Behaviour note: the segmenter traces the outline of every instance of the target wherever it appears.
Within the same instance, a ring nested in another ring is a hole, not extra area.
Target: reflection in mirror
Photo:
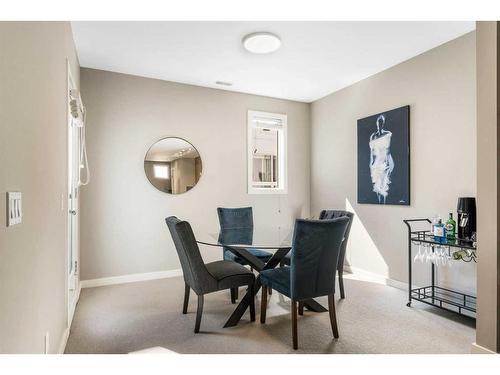
[[[172,194],[180,194],[189,190],[195,186],[201,177],[202,169],[202,162],[199,154],[195,147],[184,139],[173,137],[169,137],[160,140],[153,145],[146,154],[144,162],[144,167],[146,175],[151,184],[161,191]]]

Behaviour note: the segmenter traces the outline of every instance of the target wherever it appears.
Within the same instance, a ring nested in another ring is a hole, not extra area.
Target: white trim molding
[[[471,353],[474,354],[499,354],[495,352],[482,346],[481,346],[474,342],[473,344],[472,342]]]
[[[64,330],[64,331],[61,338],[59,347],[58,352],[58,354],[64,354],[68,338],[69,338],[70,329],[69,327]]]
[[[67,326],[62,334],[58,350],[58,354],[64,354],[67,343],[69,336],[74,314],[76,310],[76,306],[78,302],[81,290],[81,284],[79,281],[79,276],[80,275],[76,274],[76,284],[77,282],[76,291],[76,295],[74,299],[74,305],[70,307],[68,303],[67,315],[68,313],[67,320]],[[69,288],[66,292],[69,297]]]
[[[391,279],[387,277],[377,274],[355,267],[350,266],[348,265],[344,265],[344,270],[354,275],[357,279],[364,280],[394,287],[403,290],[408,291],[408,284],[397,280]],[[344,274],[344,278],[349,276]]]
[[[68,328],[70,328],[72,323],[77,304],[80,296],[81,288],[81,284],[77,277],[80,275],[76,275],[77,279],[76,281],[77,283],[76,290],[76,294],[74,299],[74,303],[70,306],[68,306]]]
[[[81,280],[80,284],[82,289],[109,285],[113,285],[127,283],[159,279],[175,277],[182,276],[182,269],[174,269],[176,270],[161,271],[146,273],[131,274],[109,277],[93,279],[85,280]]]

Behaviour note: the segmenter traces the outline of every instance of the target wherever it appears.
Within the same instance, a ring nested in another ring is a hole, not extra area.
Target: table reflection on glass
[[[220,248],[224,247],[236,255],[246,260],[249,265],[259,273],[264,270],[274,268],[279,265],[281,261],[292,248],[293,228],[279,228],[263,227],[253,226],[255,227],[227,229],[209,233],[195,231],[197,243]],[[260,274],[256,279],[253,291],[253,296],[249,290],[238,305],[233,313],[223,327],[231,327],[237,325],[239,321],[249,306],[251,299],[255,297],[261,287]],[[274,254],[266,263],[249,252],[248,249],[263,249]],[[312,311],[321,312],[327,311],[325,308],[313,299],[304,301],[304,306]]]

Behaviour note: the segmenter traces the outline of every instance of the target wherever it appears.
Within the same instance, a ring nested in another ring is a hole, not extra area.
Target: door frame
[[[72,229],[72,220],[75,216],[70,213],[70,197],[72,186],[72,162],[74,162],[72,153],[74,153],[73,146],[73,139],[72,120],[69,103],[71,99],[70,94],[70,89],[78,89],[73,77],[70,64],[66,59],[67,65],[66,109],[67,111],[66,117],[67,147],[67,186],[64,198],[64,205],[66,209],[67,243],[67,248],[65,262],[66,297],[67,319],[67,328],[70,329],[77,304],[80,296],[79,261],[79,231],[77,230],[76,250],[74,253],[75,268],[74,281],[70,278],[69,269],[69,263],[74,242],[73,243],[71,233]],[[79,228],[79,218],[76,216],[76,227]],[[79,209],[79,196],[76,194],[77,206]],[[69,292],[73,286],[73,293]]]

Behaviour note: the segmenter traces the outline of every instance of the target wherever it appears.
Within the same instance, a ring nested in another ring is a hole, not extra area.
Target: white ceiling
[[[375,22],[163,22],[119,22],[72,22],[73,32],[81,66],[227,90],[308,102],[313,101],[473,30],[475,22]],[[253,55],[243,49],[241,42],[244,35],[257,31],[271,31],[282,38],[282,48],[270,55]],[[232,82],[234,86],[224,87],[216,85],[216,81]]]
[[[171,161],[180,158],[195,158],[199,156],[197,150],[188,142],[180,138],[171,137],[169,138],[165,138],[155,143],[148,151],[145,159],[149,161]]]

